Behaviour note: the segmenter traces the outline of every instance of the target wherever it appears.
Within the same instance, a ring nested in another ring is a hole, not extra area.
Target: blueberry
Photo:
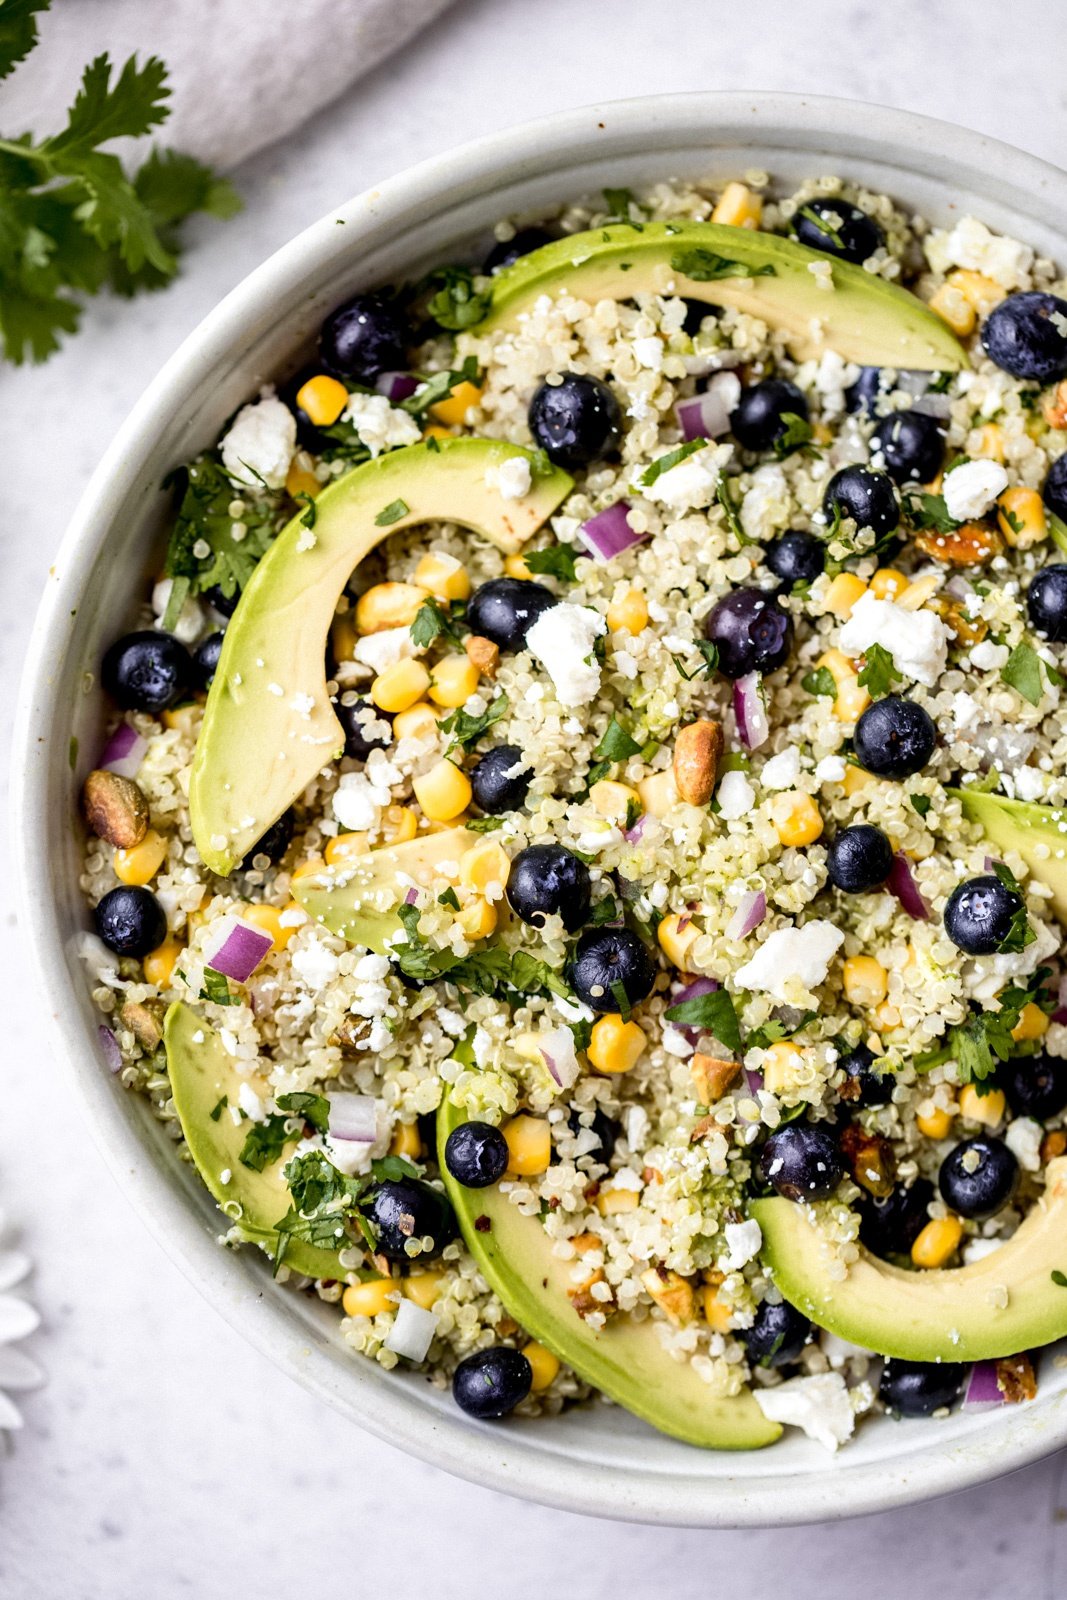
[[[824,494],[823,510],[828,522],[833,523],[836,507],[843,517],[851,518],[860,529],[870,529],[880,538],[897,528],[899,521],[899,507],[890,477],[886,474],[863,466],[851,465],[840,469],[831,479]]]
[[[1027,592],[1027,608],[1030,621],[1035,631],[1051,642],[1067,641],[1067,563],[1056,563],[1037,572],[1031,580]]]
[[[718,308],[705,302],[693,299],[683,298],[683,303],[686,309],[682,326],[683,332],[692,337],[699,333],[705,319],[718,317]]]
[[[385,1180],[377,1184],[361,1208],[374,1230],[377,1251],[393,1261],[410,1262],[413,1258],[406,1248],[409,1241],[430,1237],[433,1243],[428,1250],[419,1249],[419,1260],[425,1260],[436,1255],[456,1236],[455,1216],[446,1197],[426,1182],[412,1177],[396,1180]]]
[[[323,362],[333,374],[370,385],[383,372],[406,367],[405,348],[411,336],[397,302],[384,294],[373,292],[354,296],[329,315],[322,325],[319,348]]]
[[[495,1346],[477,1351],[463,1359],[455,1370],[452,1382],[453,1397],[460,1408],[469,1415],[482,1420],[498,1419],[511,1411],[527,1397],[532,1385],[532,1368],[526,1356],[511,1346]]]
[[[769,673],[781,666],[788,656],[793,640],[793,621],[773,595],[758,589],[745,587],[737,589],[723,597],[710,612],[705,623],[705,636],[717,646],[719,655],[718,668],[728,677],[735,679],[752,672]]]
[[[861,767],[879,777],[900,778],[919,772],[931,757],[936,743],[936,728],[928,713],[916,702],[897,695],[889,695],[873,704],[859,717],[854,734],[854,751]]]
[[[587,1125],[583,1118],[586,1114],[576,1110],[571,1112],[568,1118],[568,1126],[572,1134],[577,1135],[590,1132],[598,1139],[598,1147],[587,1152],[603,1165],[609,1165],[620,1131],[619,1124],[598,1107],[594,1110],[591,1125]]]
[[[730,427],[735,437],[744,448],[753,451],[771,450],[785,434],[788,428],[787,415],[797,416],[806,421],[808,417],[808,404],[801,390],[787,380],[767,379],[743,389],[737,406],[730,418]]]
[[[256,857],[265,856],[273,863],[277,864],[283,859],[292,841],[294,830],[294,811],[289,807],[264,833],[241,862],[241,870],[251,870]]]
[[[486,815],[500,815],[520,808],[525,803],[532,774],[518,746],[504,744],[492,747],[476,763],[469,774],[474,802]]]
[[[188,690],[194,680],[193,662],[186,647],[172,635],[154,630],[130,633],[116,641],[104,655],[101,676],[104,689],[123,709],[154,713],[167,709]]]
[[[1067,523],[1067,452],[1056,458],[1047,474],[1042,493],[1044,503],[1048,510]]]
[[[872,442],[884,459],[885,469],[894,482],[901,484],[911,481],[926,483],[935,477],[943,463],[945,452],[945,438],[941,425],[936,418],[921,411],[911,410],[893,413],[882,420],[873,431]]]
[[[1044,1055],[1013,1059],[998,1068],[997,1083],[1003,1090],[1013,1114],[1043,1121],[1057,1115],[1067,1107],[1067,1064]]]
[[[943,1160],[938,1177],[938,1185],[942,1199],[958,1215],[969,1219],[982,1220],[991,1217],[1011,1199],[1018,1177],[1018,1161],[1004,1141],[989,1134],[983,1134],[961,1141]]]
[[[553,463],[568,470],[587,466],[613,452],[621,436],[621,414],[618,402],[609,387],[598,379],[575,373],[565,373],[558,384],[541,383],[529,406],[528,423],[535,442]]]
[[[908,1256],[916,1239],[929,1220],[929,1206],[934,1197],[934,1186],[925,1178],[919,1177],[910,1185],[897,1185],[886,1198],[864,1197],[860,1212],[860,1240],[875,1256],[884,1257],[893,1255]]]
[[[996,306],[986,319],[981,332],[981,343],[993,362],[1014,377],[1046,384],[1067,376],[1067,300],[1040,291],[1013,294]]]
[[[483,1121],[471,1120],[457,1127],[448,1135],[444,1153],[447,1170],[455,1180],[467,1188],[483,1188],[495,1184],[508,1168],[509,1150],[505,1137],[500,1129]]]
[[[557,598],[545,585],[529,580],[504,577],[487,581],[477,589],[468,604],[466,620],[471,632],[487,638],[503,650],[518,651],[524,647],[528,630],[544,613],[558,603]]]
[[[574,932],[580,928],[588,915],[591,895],[591,883],[588,868],[576,855],[559,844],[529,845],[514,858],[506,887],[507,898],[512,909],[523,922],[535,926],[542,926],[546,915],[559,914],[567,931]]]
[[[845,893],[860,893],[872,890],[882,885],[888,876],[893,864],[893,852],[891,844],[881,829],[869,824],[858,824],[838,830],[827,849],[827,869],[831,884]]]
[[[879,1381],[879,1397],[890,1411],[904,1417],[926,1417],[936,1411],[952,1407],[960,1398],[969,1369],[967,1365],[958,1363],[906,1361],[894,1358],[886,1362]]]
[[[865,1044],[861,1043],[841,1059],[840,1064],[846,1074],[846,1078],[839,1091],[841,1098],[854,1106],[871,1106],[884,1105],[890,1100],[896,1076],[891,1072],[883,1074],[873,1070],[874,1054]]]
[[[521,258],[553,242],[553,236],[541,227],[531,226],[517,230],[510,240],[496,242],[486,256],[482,269],[484,275],[491,275]]]
[[[944,926],[952,942],[967,955],[977,956],[994,954],[999,950],[1011,931],[1014,919],[1025,908],[1022,897],[1004,884],[990,872],[965,881],[953,890],[945,906]]]
[[[223,631],[216,631],[202,640],[193,653],[193,676],[195,684],[202,689],[208,689],[214,678],[220,657],[224,636]]]
[[[203,597],[218,614],[229,619],[235,611],[240,598],[240,591],[236,588],[231,596],[226,596],[219,585],[214,585],[204,591]]]
[[[106,893],[95,908],[94,916],[97,933],[108,949],[121,956],[143,957],[163,943],[167,931],[166,915],[156,897],[148,888],[120,886]]]
[[[568,979],[578,999],[598,1013],[615,1013],[624,1009],[617,994],[620,983],[629,1006],[637,1005],[649,995],[655,983],[655,969],[643,941],[635,934],[624,928],[605,927],[586,930],[578,940],[568,970]]]
[[[859,376],[845,391],[845,403],[847,412],[851,414],[862,412],[869,416],[875,416],[878,401],[891,390],[892,384],[888,370],[877,367],[868,366],[861,368]]]
[[[809,247],[861,266],[885,243],[884,234],[876,222],[859,207],[840,199],[819,198],[808,201],[794,216],[793,224],[796,240]]]
[[[810,583],[823,572],[825,564],[825,544],[812,533],[800,530],[788,530],[767,546],[763,562],[785,587]]]
[[[808,1201],[826,1198],[834,1192],[843,1174],[844,1167],[835,1139],[826,1128],[803,1122],[792,1122],[781,1128],[767,1139],[760,1156],[760,1170],[763,1177],[785,1198],[796,1201]]]
[[[333,707],[345,735],[345,755],[357,760],[365,761],[372,750],[387,748],[391,741],[388,733],[380,730],[380,725],[389,721],[387,715],[366,699],[357,698],[346,704],[344,700],[336,700]]]
[[[750,1328],[740,1331],[739,1336],[746,1346],[750,1362],[755,1365],[778,1368],[796,1360],[812,1333],[812,1322],[788,1302],[773,1303],[764,1300],[757,1308],[754,1321]]]

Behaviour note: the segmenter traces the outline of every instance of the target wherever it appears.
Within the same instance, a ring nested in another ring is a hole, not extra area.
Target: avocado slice
[[[189,1007],[177,1001],[168,1008],[163,1031],[172,1093],[187,1145],[202,1180],[224,1211],[230,1225],[236,1225],[244,1237],[274,1256],[277,1240],[276,1223],[290,1210],[291,1196],[282,1173],[292,1149],[259,1173],[242,1164],[240,1156],[249,1125],[244,1120],[235,1126],[228,1107],[237,1105],[241,1079],[215,1030]],[[347,1274],[336,1253],[290,1239],[283,1258],[285,1266],[307,1277],[344,1279]]]
[[[999,795],[964,789],[948,789],[948,793],[961,802],[965,815],[980,827],[992,844],[1020,855],[1026,862],[1032,876],[1051,890],[1051,904],[1060,922],[1067,922],[1067,810],[1038,804],[1011,800]]]
[[[957,371],[969,366],[967,354],[946,325],[914,295],[860,268],[776,235],[708,222],[654,222],[641,225],[616,224],[559,239],[522,257],[493,276],[491,309],[474,330],[475,335],[513,327],[539,297],[566,290],[590,302],[629,299],[640,293],[670,294],[747,312],[784,331],[797,357],[804,360],[830,350],[861,365],[920,370]],[[823,289],[810,268],[817,265],[823,281],[829,266],[834,291]],[[715,275],[731,268],[751,269],[752,276]]]
[[[431,521],[454,522],[480,533],[507,554],[517,552],[566,497],[573,480],[559,469],[537,467],[529,493],[520,500],[507,500],[486,481],[486,471],[519,456],[535,464],[532,454],[506,442],[457,437],[398,449],[354,469],[317,496],[313,527],[304,527],[302,512],[289,523],[256,568],[229,623],[195,751],[189,791],[192,831],[201,857],[211,870],[226,876],[319,772],[343,751],[344,737],[327,695],[324,663],[327,635],[339,599],[356,565],[384,538],[411,525]]]
[[[497,1188],[469,1189],[458,1183],[447,1171],[443,1152],[449,1134],[466,1120],[466,1114],[446,1098],[437,1115],[438,1160],[447,1191],[466,1244],[487,1282],[516,1321],[588,1382],[662,1432],[699,1447],[736,1450],[760,1448],[777,1440],[782,1429],[765,1418],[748,1390],[733,1398],[716,1398],[688,1363],[676,1361],[660,1342],[654,1321],[637,1322],[622,1314],[611,1319],[602,1331],[589,1328],[571,1307],[567,1297],[567,1265],[552,1255],[551,1242],[536,1217],[523,1216]]]
[[[404,897],[396,882],[400,873],[426,886],[444,862],[456,862],[478,837],[460,826],[420,836],[400,844],[373,850],[342,868],[324,868],[322,872],[297,878],[292,885],[293,896],[313,920],[347,941],[384,955],[387,941],[401,928],[397,907]]]
[[[777,1197],[756,1201],[748,1208],[763,1232],[762,1260],[783,1296],[821,1327],[865,1348],[890,1357],[921,1361],[972,1361],[1000,1358],[1067,1337],[1067,1289],[1052,1278],[1067,1269],[1067,1157],[1049,1162],[1046,1191],[1008,1242],[990,1254],[964,1267],[913,1271],[889,1265],[860,1247],[860,1257],[842,1281],[831,1278],[826,1268],[832,1252],[817,1209]],[[1007,1291],[1007,1305],[998,1305],[1000,1288]]]

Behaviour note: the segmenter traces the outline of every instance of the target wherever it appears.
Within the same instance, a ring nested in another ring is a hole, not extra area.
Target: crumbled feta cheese
[[[717,1266],[726,1272],[738,1271],[757,1256],[762,1244],[762,1233],[759,1223],[752,1218],[739,1223],[727,1222],[723,1230],[727,1248],[726,1254],[717,1258]]]
[[[825,981],[831,960],[844,941],[844,934],[827,921],[816,919],[800,927],[790,926],[774,930],[758,947],[752,958],[735,973],[738,986],[771,994],[782,1003],[789,1003],[798,989],[809,991]]]
[[[640,366],[657,372],[662,369],[664,350],[662,342],[656,335],[634,338],[630,343],[634,356]]]
[[[995,235],[977,218],[967,215],[958,221],[950,232],[939,231],[933,234],[926,245],[928,258],[936,271],[946,271],[953,266],[968,268],[991,278],[1006,290],[1029,287],[1034,254],[1031,247],[1008,237]]]
[[[1016,797],[1029,803],[1039,800],[1045,792],[1046,782],[1044,774],[1036,768],[1024,766],[1012,773]]]
[[[662,1046],[666,1053],[680,1059],[687,1059],[694,1054],[695,1048],[683,1031],[670,1025],[665,1025],[662,1034]]]
[[[962,1257],[965,1264],[976,1262],[993,1253],[1005,1242],[1000,1239],[990,1239],[977,1237],[967,1241],[962,1250]]]
[[[977,644],[970,654],[971,663],[979,670],[999,671],[1006,663],[1009,658],[1010,652],[1007,646],[997,644],[990,639],[986,639]]]
[[[958,731],[965,732],[977,726],[982,714],[982,708],[970,693],[961,690],[954,695],[952,703],[952,715],[954,724]]]
[[[839,635],[839,645],[844,654],[858,656],[875,644],[889,651],[899,672],[929,687],[933,686],[946,665],[948,630],[933,612],[925,610],[911,611],[891,600],[880,599],[868,590],[855,604]]]
[[[373,458],[386,450],[418,442],[421,436],[419,424],[408,413],[392,407],[384,396],[355,393],[350,396],[344,416],[352,425]]]
[[[353,655],[356,661],[371,668],[376,676],[402,659],[413,657],[416,648],[412,640],[410,626],[401,626],[359,636],[355,643]]]
[[[375,784],[365,771],[343,774],[332,800],[333,815],[344,829],[357,832],[368,832],[378,827],[382,808],[390,803],[391,797],[389,789]]]
[[[266,1118],[266,1112],[261,1098],[247,1082],[242,1082],[239,1086],[237,1098],[238,1108],[248,1119],[254,1122],[263,1122]]]
[[[755,790],[742,771],[730,771],[725,773],[719,783],[716,796],[720,809],[720,814],[728,820],[736,820],[746,815],[755,804]]]
[[[170,630],[182,643],[190,644],[196,641],[203,627],[203,612],[199,601],[194,596],[187,596],[182,605],[176,622]],[[154,586],[151,599],[152,610],[157,619],[155,627],[161,630],[163,617],[166,612],[173,586],[173,578],[160,579]]]
[[[291,957],[291,965],[297,976],[308,990],[317,992],[326,987],[336,976],[339,969],[338,957],[319,940],[312,937],[307,944],[294,948]]]
[[[579,1066],[576,1055],[574,1035],[569,1027],[561,1025],[538,1036],[538,1045],[547,1070],[560,1090],[566,1090],[572,1087],[579,1074]]]
[[[295,548],[297,552],[301,553],[315,548],[317,541],[317,537],[309,527],[303,527],[301,532],[297,539]]]
[[[1015,1156],[1023,1170],[1036,1173],[1041,1167],[1040,1148],[1044,1134],[1043,1126],[1035,1120],[1027,1117],[1016,1117],[1009,1124],[1004,1134],[1004,1140]]]
[[[272,489],[283,488],[296,446],[296,421],[289,409],[278,398],[268,397],[241,408],[220,444],[223,465],[231,480],[251,488],[261,487],[261,483]]]
[[[847,1387],[840,1373],[831,1373],[793,1378],[777,1386],[753,1391],[757,1403],[768,1420],[800,1427],[806,1435],[833,1452],[852,1435],[855,1419]]]
[[[566,707],[582,707],[594,700],[600,688],[601,674],[600,665],[593,653],[595,641],[607,631],[605,619],[591,608],[563,602],[543,613],[528,631],[525,646],[550,674],[560,704]]]
[[[839,1369],[855,1358],[870,1356],[871,1352],[826,1330],[822,1330],[819,1335],[819,1345],[833,1369]]]
[[[841,756],[831,755],[824,758],[816,765],[814,775],[819,784],[837,782],[842,782],[846,774],[847,764]]]
[[[474,1033],[471,1046],[476,1066],[480,1068],[486,1067],[491,1059],[492,1049],[492,1039],[489,1033],[483,1028],[479,1026]]]
[[[1047,924],[1031,918],[1030,925],[1035,934],[1035,939],[1020,952],[976,958],[964,964],[962,976],[968,996],[984,1004],[996,998],[1007,981],[1028,976],[1042,963],[1058,953],[1060,945],[1059,938]]]
[[[793,746],[768,759],[759,775],[759,781],[763,787],[775,790],[787,789],[795,786],[800,774],[800,756],[797,748]]]
[[[1001,463],[988,459],[969,460],[944,475],[943,496],[948,514],[958,522],[983,516],[1008,485],[1008,475]]]
[[[705,508],[713,504],[722,469],[732,454],[732,445],[719,446],[709,445],[664,471],[654,482],[646,486],[635,479],[634,488],[648,499],[665,506],[676,513]]]
[[[498,466],[491,466],[486,470],[485,479],[488,486],[497,489],[504,500],[518,500],[524,498],[530,491],[532,480],[530,464],[526,456],[510,457]]]

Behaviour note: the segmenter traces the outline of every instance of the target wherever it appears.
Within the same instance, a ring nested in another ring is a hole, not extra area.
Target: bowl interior
[[[675,177],[716,181],[762,167],[783,187],[817,173],[839,173],[896,197],[938,225],[969,212],[1061,259],[1067,256],[1063,225],[1067,178],[1037,161],[974,134],[879,108],[798,98],[698,95],[625,103],[566,114],[442,157],[352,201],[290,244],[229,296],[170,362],[137,407],[94,478],[54,568],[35,633],[21,705],[15,827],[22,849],[22,905],[52,1012],[105,1154],[133,1200],[204,1293],[274,1360],[360,1422],[405,1448],[473,1479],[571,1509],[627,1518],[710,1525],[798,1521],[881,1508],[981,1480],[1046,1453],[1067,1438],[1067,1375],[1045,1359],[1038,1402],[1014,1413],[958,1414],[939,1424],[870,1421],[838,1459],[793,1433],[767,1454],[704,1454],[659,1435],[615,1407],[581,1408],[548,1423],[471,1424],[426,1380],[351,1358],[336,1335],[336,1313],[274,1285],[264,1257],[217,1249],[220,1220],[213,1203],[142,1103],[108,1076],[96,1045],[97,1022],[73,943],[88,922],[78,889],[77,786],[101,745],[102,711],[94,679],[104,647],[130,621],[156,568],[170,499],[159,487],[167,471],[216,439],[229,414],[262,384],[286,375],[310,349],[324,312],[356,288],[412,275],[443,260],[476,258],[500,216],[533,213],[602,187]],[[72,819],[59,852],[49,822],[60,815]]]

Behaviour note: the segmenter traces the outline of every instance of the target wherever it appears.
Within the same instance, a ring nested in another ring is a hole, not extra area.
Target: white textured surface
[[[13,1459],[0,1462],[0,1592],[26,1600],[165,1599],[332,1589],[367,1596],[398,1587],[444,1600],[526,1584],[591,1600],[627,1600],[655,1589],[688,1600],[713,1592],[734,1600],[787,1588],[791,1600],[846,1600],[861,1592],[1050,1600],[1061,1593],[1067,1542],[1058,1513],[1063,1457],[957,1499],[836,1527],[762,1533],[700,1533],[613,1526],[541,1510],[459,1484],[352,1430],[270,1367],[199,1301],[133,1216],[77,1124],[61,1068],[42,1052],[33,1007],[7,1023],[0,1175],[0,1204],[25,1219],[24,1241],[40,1264],[34,1287],[46,1324],[30,1348],[50,1368],[50,1387],[26,1399],[27,1424]],[[670,89],[753,86],[831,92],[894,103],[973,125],[1056,160],[1067,123],[1058,80],[1033,49],[1052,17],[1045,0],[1018,0],[1008,17],[992,0],[898,0],[890,7],[819,0],[753,0],[739,9],[700,0],[596,0],[462,0],[456,11],[281,150],[266,153],[240,175],[248,211],[225,227],[205,227],[180,283],[163,297],[92,310],[82,337],[42,371],[0,374],[5,463],[0,488],[5,614],[0,650],[10,702],[23,643],[51,551],[92,466],[147,379],[210,305],[261,258],[342,196],[465,137],[583,100]],[[3,928],[3,968],[16,997],[28,984],[10,914]]]

